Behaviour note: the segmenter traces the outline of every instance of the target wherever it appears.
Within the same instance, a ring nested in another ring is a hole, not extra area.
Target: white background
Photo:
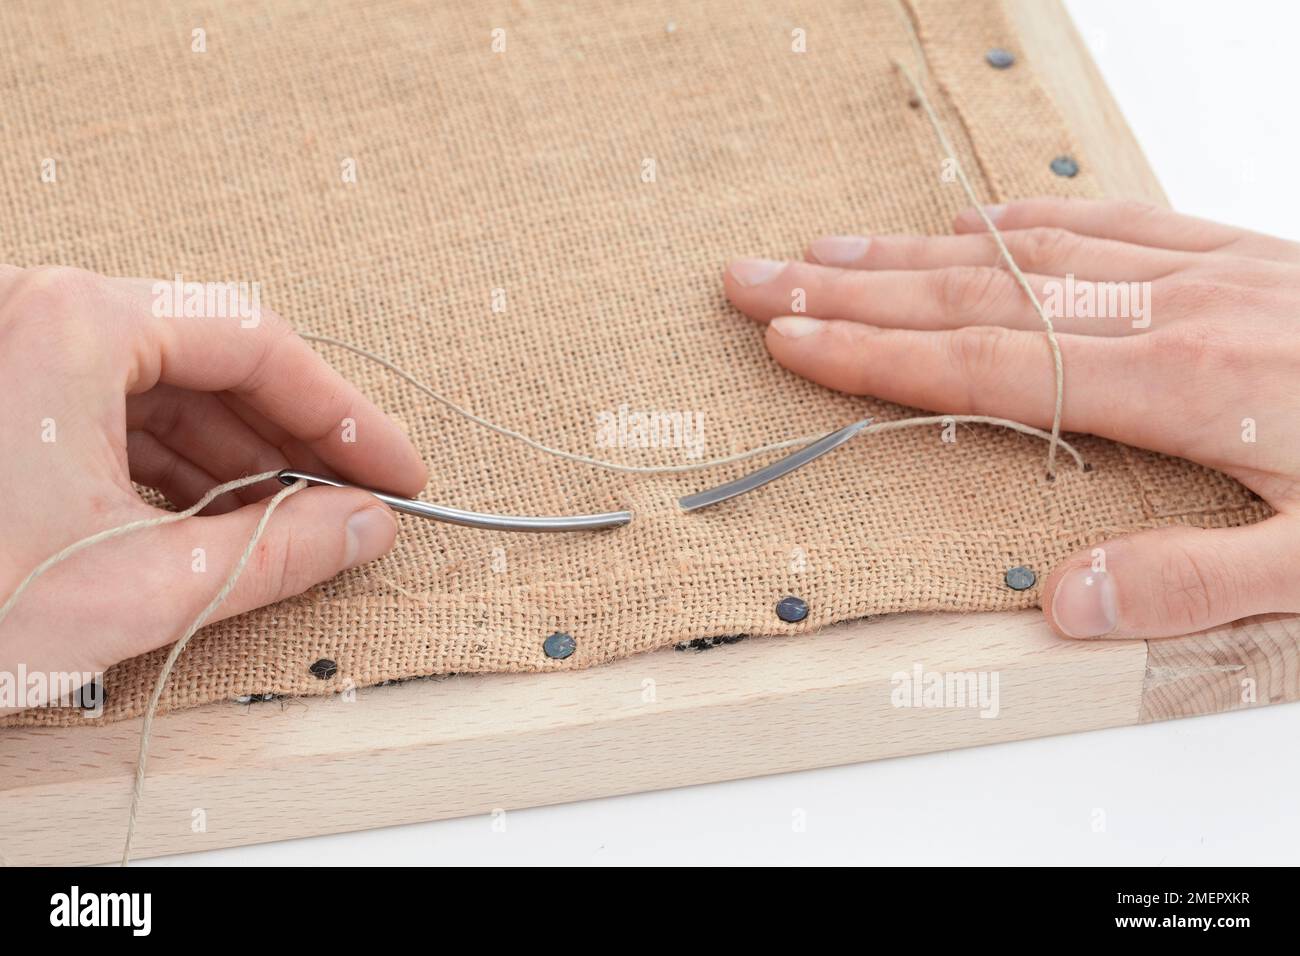
[[[509,812],[504,834],[481,817],[174,857],[158,863],[425,864],[955,863],[1132,864],[1300,863],[1299,756],[1300,704],[1237,713],[554,807]],[[1069,10],[1176,209],[1300,240],[1300,138],[1294,94],[1300,90],[1300,5],[1287,0],[1224,3],[1145,0],[1069,0]],[[803,833],[791,826],[797,810],[807,822]],[[1104,813],[1105,829],[1094,833],[1096,812]]]

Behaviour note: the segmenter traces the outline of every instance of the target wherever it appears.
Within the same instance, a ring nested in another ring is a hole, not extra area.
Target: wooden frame
[[[155,722],[150,765],[136,841],[137,856],[174,853],[458,816],[1143,722],[1300,698],[1300,625],[1294,617],[1273,616],[1168,641],[1063,641],[1051,635],[1037,611],[964,615],[908,614],[835,626],[814,636],[757,638],[705,652],[664,650],[589,670],[545,675],[499,675],[418,681],[341,696],[246,705],[216,704],[167,716]],[[140,731],[139,720],[92,728],[0,731],[0,863],[87,863],[113,860],[120,852]],[[1102,178],[1107,194],[1165,201],[1159,186],[1058,0],[1011,0],[1023,47],[1077,135],[1110,160]],[[913,708],[901,718],[894,692],[919,661],[929,671],[998,675],[998,717],[986,720],[978,707]]]

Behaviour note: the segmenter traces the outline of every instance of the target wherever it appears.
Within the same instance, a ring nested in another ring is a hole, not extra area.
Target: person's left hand
[[[1042,602],[1050,625],[1067,637],[1157,637],[1184,634],[1262,612],[1300,612],[1300,446],[1290,438],[1300,407],[1300,244],[1132,202],[1031,199],[989,209],[1011,252],[1048,311],[1056,311],[1057,336],[1065,370],[1062,427],[1185,458],[1231,475],[1266,501],[1278,513],[1266,521],[1220,530],[1170,526],[1105,541],[1104,568],[1094,567],[1091,548],[1070,557],[1042,583]],[[948,414],[972,414],[1013,420],[1047,430],[1052,424],[1056,384],[1043,324],[974,210],[967,210],[955,220],[956,235],[825,237],[809,246],[807,262],[746,259],[732,262],[724,277],[728,298],[750,317],[769,323],[764,341],[777,362],[821,385]],[[1088,286],[1095,295],[1090,316],[1078,291]],[[1053,309],[1053,293],[1062,305],[1065,295],[1077,306]]]

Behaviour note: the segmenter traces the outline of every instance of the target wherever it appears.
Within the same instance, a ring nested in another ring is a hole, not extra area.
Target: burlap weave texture
[[[597,448],[598,422],[621,409],[703,414],[706,458],[910,409],[829,392],[784,372],[765,355],[759,330],[724,301],[720,268],[737,254],[795,257],[816,235],[944,232],[965,199],[891,60],[916,54],[892,0],[709,1],[675,11],[659,3],[268,2],[20,1],[0,6],[1,258],[22,266],[59,261],[111,274],[260,282],[264,300],[297,326],[378,350],[475,413],[572,451],[638,464],[683,464],[686,449]],[[1267,509],[1230,479],[1189,464],[1087,437],[1076,440],[1094,469],[1045,480],[1043,443],[995,428],[962,428],[955,444],[929,428],[870,436],[755,494],[697,514],[680,513],[675,498],[742,474],[755,462],[681,476],[629,476],[553,459],[462,421],[362,357],[321,346],[326,357],[407,428],[432,468],[428,500],[483,511],[550,515],[629,508],[637,518],[618,532],[546,536],[488,533],[405,517],[395,552],[295,599],[205,629],[181,657],[161,701],[164,710],[254,693],[317,694],[415,675],[580,668],[700,636],[805,632],[842,619],[910,610],[982,610],[1032,606],[1039,593],[1010,591],[1002,574],[1020,563],[1044,573],[1071,550],[1122,531],[1178,522],[1215,526],[1258,520]],[[907,9],[920,34],[938,110],[979,190],[990,202],[1028,194],[1099,195],[1086,145],[1074,141],[1023,56],[1011,71],[989,69],[984,50],[1018,44],[997,0],[916,0]],[[108,674],[108,719],[141,713],[165,651],[122,663]],[[772,607],[786,593],[804,597],[811,611],[801,625],[780,622]],[[554,630],[573,634],[578,649],[564,662],[547,659],[541,643]],[[1065,180],[1048,167],[1062,153],[1079,158],[1081,174]],[[66,711],[23,714],[20,722],[76,720]],[[321,657],[339,665],[328,681],[308,671]],[[40,183],[40,162],[57,160],[58,183]],[[192,52],[194,28],[205,29],[206,52]],[[504,30],[505,50],[493,52],[493,30]]]

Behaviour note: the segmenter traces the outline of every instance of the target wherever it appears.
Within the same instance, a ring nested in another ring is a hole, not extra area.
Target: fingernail
[[[1069,637],[1078,638],[1101,637],[1114,631],[1117,625],[1117,607],[1115,583],[1107,571],[1094,571],[1090,566],[1073,568],[1064,575],[1054,594],[1052,609],[1053,616],[1060,630]]]
[[[387,551],[393,538],[395,521],[388,509],[382,506],[368,506],[352,514],[346,522],[346,541],[343,570],[374,559]]]
[[[816,332],[820,331],[824,323],[818,319],[804,316],[777,317],[771,320],[770,327],[778,334],[787,338],[800,338]]]
[[[829,236],[814,240],[809,247],[809,253],[818,263],[831,266],[849,266],[855,264],[865,255],[870,243],[870,238],[849,236]]]
[[[785,262],[766,259],[739,259],[730,263],[728,268],[734,278],[741,284],[745,286],[751,286],[764,283],[776,277],[786,266]]]

